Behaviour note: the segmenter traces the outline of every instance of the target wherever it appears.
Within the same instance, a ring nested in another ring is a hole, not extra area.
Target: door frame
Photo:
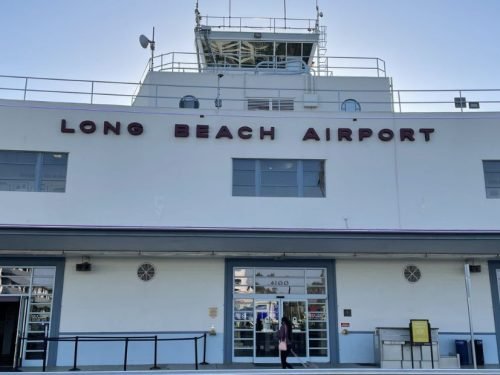
[[[489,261],[488,264],[489,268],[490,286],[492,297],[492,303],[494,319],[495,327],[495,333],[497,344],[497,355],[500,360],[500,299],[499,288],[500,288],[497,276],[497,270],[500,270],[500,261]]]
[[[20,323],[21,297],[19,296],[4,295],[0,295],[0,306],[3,304],[8,304],[17,305],[14,309],[17,309],[17,315],[15,323],[15,327],[10,327],[14,329],[13,330],[12,344],[13,344],[12,350],[13,350],[11,354],[13,358],[6,358],[6,363],[0,363],[0,366],[5,368],[9,367],[13,368],[16,358],[16,352],[18,341],[17,336],[18,338],[19,327]],[[4,324],[4,330],[6,327]],[[4,339],[5,342],[5,336]]]
[[[324,268],[327,272],[327,285],[329,341],[329,358],[330,362],[324,362],[332,366],[339,364],[339,334],[338,325],[336,280],[334,259],[322,259],[318,260],[304,259],[293,259],[281,260],[261,258],[240,258],[238,259],[225,259],[225,272],[224,301],[226,307],[224,310],[224,334],[223,341],[224,345],[223,360],[225,364],[229,364],[233,363],[233,339],[232,335],[233,329],[233,267],[240,267],[307,268]],[[294,295],[290,295],[289,300],[295,298],[301,299]],[[267,295],[271,298],[276,298],[276,296]]]
[[[49,336],[58,336],[59,332],[61,313],[62,297],[64,278],[65,258],[59,257],[13,257],[5,256],[0,258],[0,266],[11,267],[55,267],[56,271],[54,285],[51,322]],[[55,341],[48,346],[47,365],[50,366],[55,366],[57,361],[58,343],[59,342]]]

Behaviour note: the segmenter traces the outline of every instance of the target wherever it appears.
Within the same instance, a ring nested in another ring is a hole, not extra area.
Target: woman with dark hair
[[[292,325],[290,320],[286,317],[282,317],[281,322],[281,326],[278,333],[279,343],[279,348],[281,363],[283,369],[289,368],[289,369],[293,368],[287,361],[287,356],[290,354],[292,341]]]

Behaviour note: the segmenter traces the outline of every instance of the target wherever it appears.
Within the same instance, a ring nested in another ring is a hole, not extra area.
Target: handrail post
[[[77,366],[78,346],[79,340],[79,336],[75,336],[74,353],[73,366],[74,367],[68,370],[71,371],[80,371],[79,367],[78,369]]]
[[[21,349],[20,351],[20,346],[22,343],[21,336],[19,332],[17,333],[16,342],[14,358],[13,369],[15,371],[17,371],[18,367],[18,360],[20,355]]]
[[[206,331],[203,335],[203,361],[200,363],[203,365],[207,365],[210,363],[206,362],[206,347],[207,339],[207,335]]]
[[[198,338],[196,337],[194,338],[195,354],[195,369],[197,370],[199,369],[198,362]]]
[[[23,100],[26,101],[27,92],[28,80],[30,78],[26,77],[25,79],[25,83],[24,92]]]
[[[45,372],[46,370],[47,349],[48,343],[47,335],[44,335],[43,346],[43,356],[42,371]]]
[[[93,104],[93,100],[94,88],[94,81],[91,81],[91,99],[90,104]]]
[[[153,367],[149,368],[152,370],[156,370],[161,368],[158,366],[157,365],[157,351],[158,337],[156,334],[154,337],[154,362]]]
[[[126,371],[127,371],[127,365],[128,349],[129,337],[126,337],[125,340],[125,346],[124,361],[124,365],[123,370]]]

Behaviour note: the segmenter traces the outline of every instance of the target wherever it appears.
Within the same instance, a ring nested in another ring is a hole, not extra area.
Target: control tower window
[[[306,66],[309,62],[310,56],[312,51],[313,43],[294,43],[276,42],[276,55],[279,61],[296,58],[302,59]]]
[[[183,97],[182,97],[179,103],[179,108],[199,108],[199,101],[195,96],[191,95],[187,95]]]
[[[344,101],[341,106],[341,111],[346,112],[359,112],[361,111],[361,107],[358,101],[357,101],[353,99],[348,99]]]

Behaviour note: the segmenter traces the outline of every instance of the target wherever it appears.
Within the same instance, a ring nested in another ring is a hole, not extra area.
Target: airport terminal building
[[[13,78],[0,92],[0,303],[2,365],[39,366],[44,356],[50,366],[73,366],[75,337],[157,337],[161,339],[192,337],[206,334],[206,360],[211,363],[279,363],[276,334],[282,315],[292,319],[296,354],[307,361],[333,366],[355,364],[406,367],[407,360],[381,358],[377,340],[381,328],[407,328],[411,319],[426,319],[436,331],[436,359],[457,356],[456,340],[480,339],[484,365],[499,365],[500,321],[499,281],[500,277],[500,102],[481,99],[480,92],[433,92],[434,101],[412,99],[395,90],[382,60],[363,58],[339,70],[335,58],[324,55],[324,31],[318,20],[304,20],[304,28],[275,24],[268,29],[238,29],[212,24],[196,14],[196,53],[156,55],[138,87],[123,84],[115,94],[129,104],[111,102],[110,88],[92,82],[92,91],[40,89],[36,78]],[[123,363],[123,341],[81,341],[79,346],[78,365]],[[193,341],[159,341],[158,363],[193,363]],[[151,364],[153,341],[131,341],[128,348],[128,364]]]

